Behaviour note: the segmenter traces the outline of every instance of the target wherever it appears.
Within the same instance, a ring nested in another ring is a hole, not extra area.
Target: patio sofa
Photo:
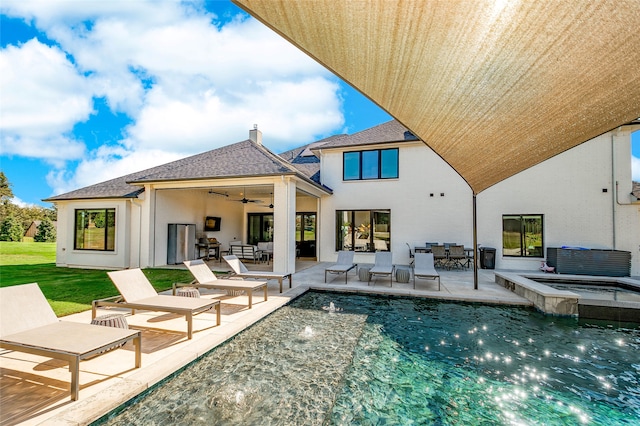
[[[256,263],[261,260],[262,254],[258,249],[257,246],[244,244],[233,244],[235,245],[230,245],[229,254],[234,255],[239,259],[250,260]]]

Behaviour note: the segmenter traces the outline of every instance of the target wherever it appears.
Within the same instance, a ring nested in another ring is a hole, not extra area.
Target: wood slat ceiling
[[[640,116],[640,0],[583,1],[579,0],[527,1],[389,0],[232,0],[237,4],[363,93],[407,127],[452,166],[477,193],[521,171]]]

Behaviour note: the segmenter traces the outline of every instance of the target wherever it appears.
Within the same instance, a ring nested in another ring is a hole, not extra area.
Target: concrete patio
[[[202,297],[210,298],[221,297],[222,309],[221,326],[216,326],[215,313],[203,313],[194,317],[194,338],[187,341],[185,318],[160,312],[138,312],[133,316],[122,310],[130,327],[143,329],[142,348],[142,368],[134,369],[134,353],[132,344],[80,363],[80,399],[72,402],[69,397],[70,375],[66,363],[48,358],[4,350],[0,352],[0,425],[22,424],[27,425],[47,424],[78,425],[90,423],[204,354],[231,337],[309,289],[319,289],[432,298],[483,303],[531,306],[531,302],[494,283],[494,270],[479,270],[479,290],[473,290],[473,272],[468,270],[440,271],[441,277],[441,290],[437,291],[437,284],[430,280],[418,280],[414,291],[413,282],[399,283],[394,280],[390,288],[388,278],[377,278],[368,285],[366,281],[359,281],[355,269],[349,272],[347,284],[343,275],[330,275],[324,284],[324,269],[330,264],[311,261],[297,261],[298,272],[293,275],[293,289],[285,280],[283,293],[279,293],[277,280],[269,281],[268,301],[264,302],[261,295],[256,292],[252,309],[247,309],[247,297],[243,295],[232,297],[214,290],[201,290]],[[84,312],[62,318],[66,321],[91,322],[91,311]],[[224,262],[210,261],[209,265],[216,272],[229,271]],[[270,270],[271,266],[266,264],[246,265],[251,270]],[[120,309],[99,309],[98,315],[120,311]]]

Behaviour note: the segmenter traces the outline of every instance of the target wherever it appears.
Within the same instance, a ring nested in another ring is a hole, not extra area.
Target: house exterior
[[[351,135],[337,135],[276,155],[263,146],[261,131],[252,129],[248,140],[47,199],[58,206],[57,265],[70,267],[121,268],[162,266],[167,264],[168,224],[194,224],[196,237],[217,238],[225,251],[232,242],[274,241],[274,272],[295,272],[295,256],[334,262],[340,249],[356,251],[355,262],[372,264],[375,250],[392,250],[394,264],[409,264],[409,248],[430,242],[451,242],[473,247],[473,193],[464,180],[438,155],[394,120]],[[595,138],[520,173],[485,190],[476,196],[478,244],[497,249],[497,269],[538,270],[548,247],[573,246],[631,251],[632,255],[632,275],[640,275],[640,203],[632,194],[630,133],[640,128],[637,124],[622,127]],[[206,218],[218,222],[219,231],[205,226]]]

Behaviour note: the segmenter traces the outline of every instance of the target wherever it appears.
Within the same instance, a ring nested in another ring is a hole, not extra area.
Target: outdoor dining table
[[[414,247],[414,252],[417,253],[431,253],[431,248],[427,248],[426,246],[416,246],[418,247]],[[468,247],[464,247],[465,254],[469,257],[471,257],[473,253],[474,249]],[[449,248],[445,248],[445,252],[448,254],[449,252]]]

